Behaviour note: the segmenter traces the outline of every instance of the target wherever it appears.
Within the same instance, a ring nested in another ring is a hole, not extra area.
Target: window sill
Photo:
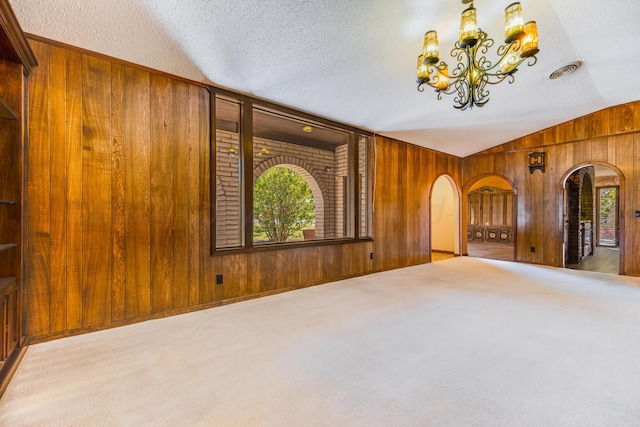
[[[238,254],[243,253],[250,253],[280,250],[285,250],[333,245],[353,244],[357,243],[372,242],[374,238],[370,237],[365,237],[356,239],[350,238],[312,241],[289,242],[265,244],[254,246],[251,248],[222,248],[216,249],[211,256],[221,256]]]

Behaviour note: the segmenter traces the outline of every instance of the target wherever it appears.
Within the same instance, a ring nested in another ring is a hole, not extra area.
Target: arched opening
[[[448,175],[441,175],[434,183],[430,195],[430,215],[431,225],[430,229],[431,243],[431,260],[436,261],[452,257],[461,253],[460,246],[460,201],[459,193],[453,179]]]
[[[621,172],[611,165],[596,163],[588,163],[575,168],[566,173],[562,180],[563,192],[563,204],[562,215],[563,238],[562,253],[563,265],[568,268],[616,274],[623,274],[623,257],[620,240],[623,235],[623,223],[621,213],[623,178]]]
[[[277,164],[262,171],[254,180],[254,244],[290,241],[322,239],[324,235],[324,205],[322,192],[317,182],[309,172],[300,166],[289,164]]]
[[[517,191],[511,182],[501,175],[492,174],[478,177],[470,181],[465,192],[466,198],[466,254],[475,257],[512,261],[516,259],[516,217],[515,212]]]

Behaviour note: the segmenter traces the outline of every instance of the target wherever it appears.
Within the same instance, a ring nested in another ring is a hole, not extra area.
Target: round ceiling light
[[[309,125],[304,125],[302,129],[305,133],[309,133],[313,131],[313,127]]]
[[[574,72],[582,65],[582,61],[574,61],[559,68],[551,73],[547,78],[551,80],[560,78],[565,76]]]

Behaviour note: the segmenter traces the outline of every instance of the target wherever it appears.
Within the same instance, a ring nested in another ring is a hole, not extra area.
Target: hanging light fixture
[[[443,61],[439,62],[439,45],[436,31],[431,30],[425,34],[422,54],[418,56],[417,71],[418,90],[422,93],[425,84],[435,89],[439,100],[442,98],[442,94],[455,94],[454,107],[461,110],[474,106],[483,107],[489,100],[489,92],[486,88],[487,84],[495,85],[507,79],[511,83],[515,81],[514,74],[522,62],[529,59],[528,65],[532,66],[537,62],[538,44],[537,26],[535,21],[524,23],[522,16],[522,8],[519,2],[509,5],[505,10],[505,42],[497,48],[498,59],[494,63],[485,56],[495,42],[477,25],[476,12],[472,0],[462,0],[462,4],[471,4],[462,14],[459,37],[450,55],[459,62],[449,75],[449,66]]]

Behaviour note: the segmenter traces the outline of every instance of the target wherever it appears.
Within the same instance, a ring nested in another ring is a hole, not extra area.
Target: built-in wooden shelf
[[[14,248],[18,246],[16,243],[9,243],[7,244],[0,244],[0,252],[8,250]]]
[[[0,277],[0,296],[7,294],[17,282],[17,277],[13,276],[15,277]]]
[[[0,118],[5,118],[14,120],[18,120],[18,118],[16,115],[6,103],[0,97]]]
[[[17,201],[11,200],[4,200],[0,199],[0,204],[6,204],[13,205],[17,204]]]

